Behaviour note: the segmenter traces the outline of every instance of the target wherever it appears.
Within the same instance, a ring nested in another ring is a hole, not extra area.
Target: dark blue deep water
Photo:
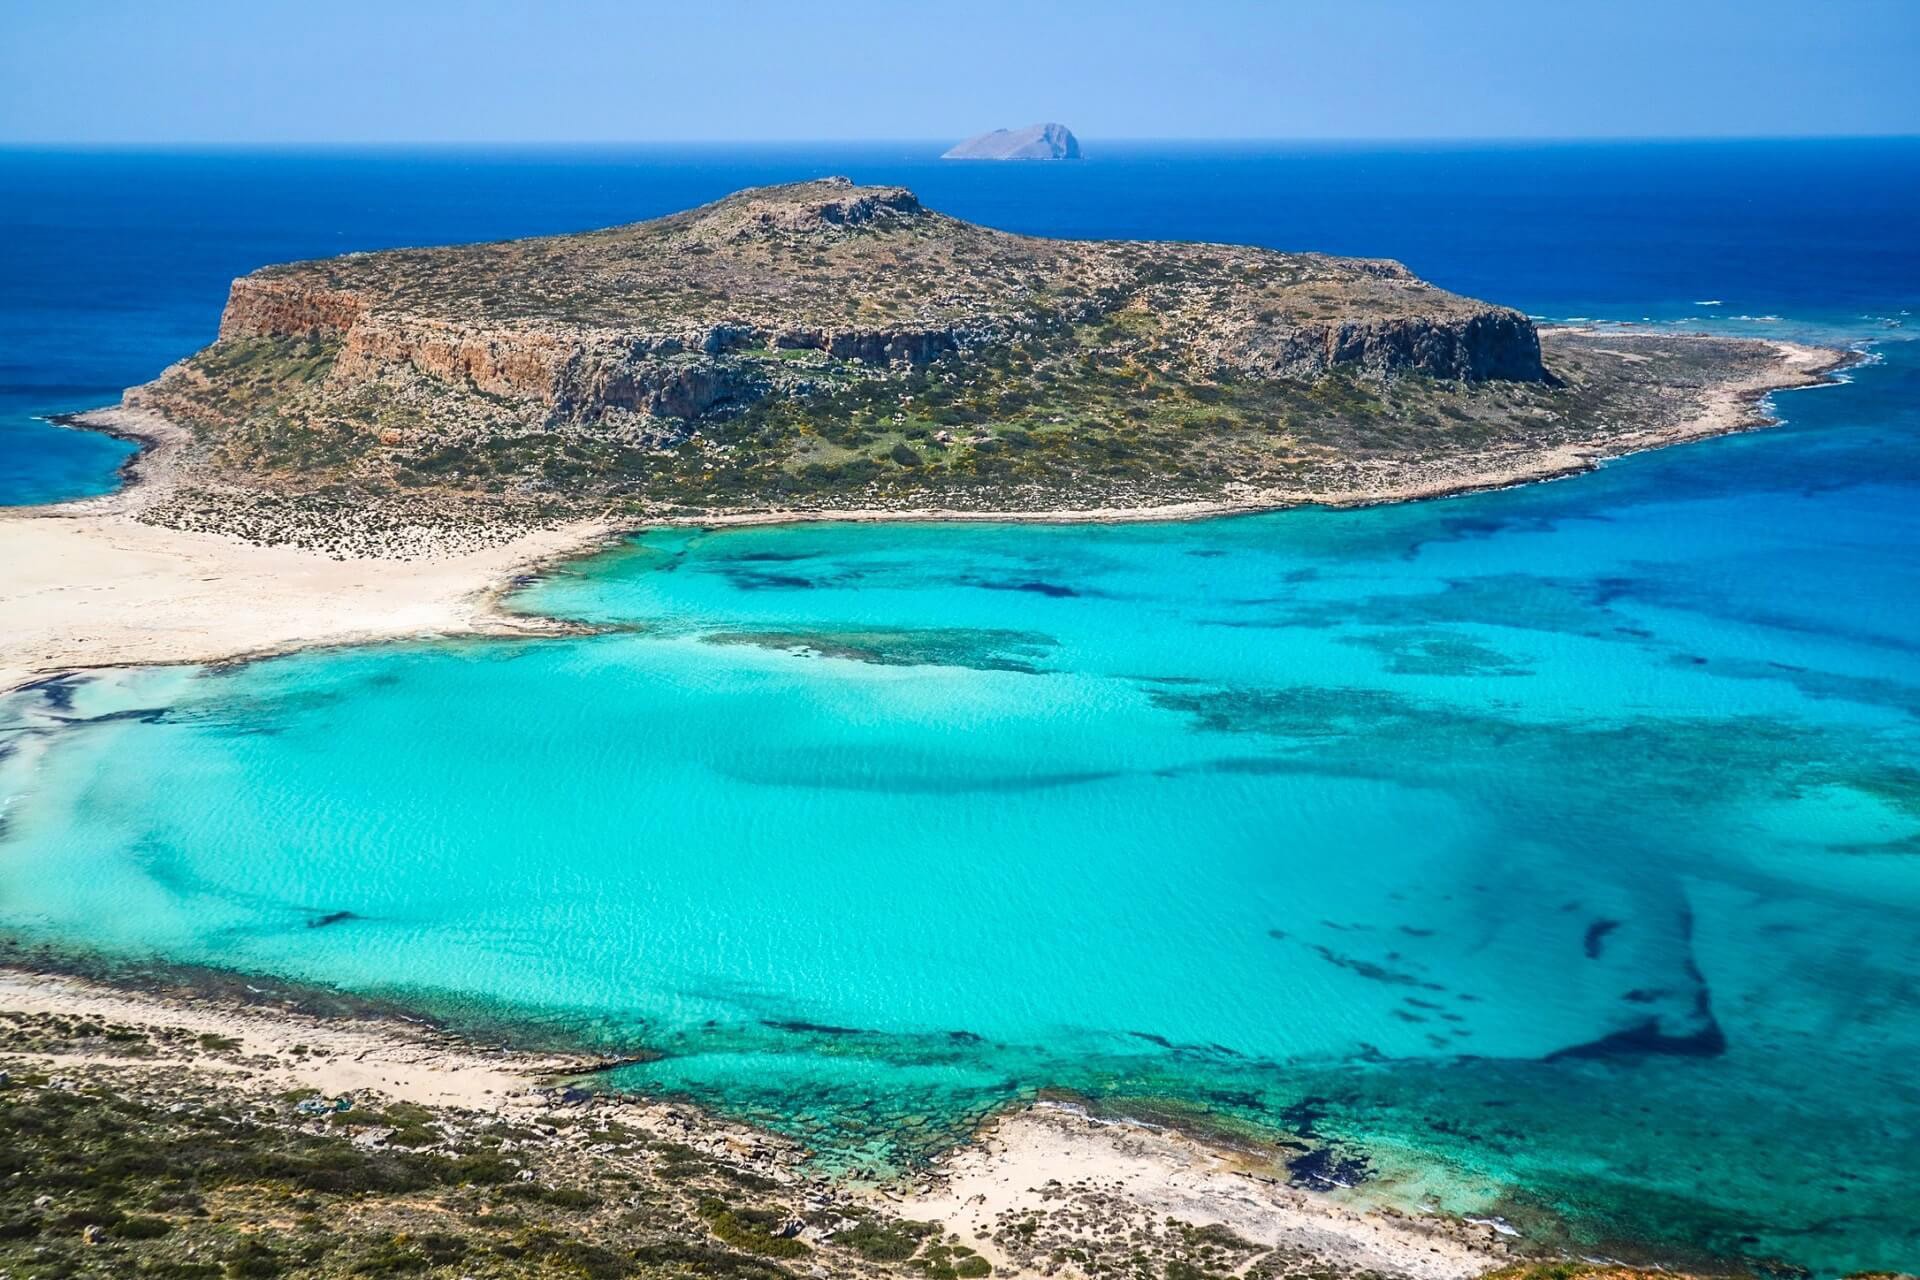
[[[1461,147],[1106,144],[1080,164],[1007,166],[939,163],[933,144],[629,149],[293,151],[0,151],[0,503],[43,502],[109,488],[125,445],[36,426],[36,416],[97,406],[211,339],[230,278],[267,263],[365,249],[564,232],[656,216],[754,184],[842,173],[861,181],[905,183],[940,210],[1008,229],[1052,235],[1216,240],[1396,258],[1445,287],[1545,314],[1623,317],[1751,314],[1805,319],[1891,316],[1920,297],[1920,140]]]
[[[367,248],[579,229],[667,212],[755,183],[833,173],[910,185],[937,209],[1026,232],[1232,240],[1396,257],[1442,285],[1554,318],[1605,318],[1828,341],[1862,352],[1842,385],[1775,397],[1782,427],[1627,458],[1574,480],[1398,507],[1139,526],[847,525],[652,531],[531,587],[528,608],[638,626],[561,642],[412,644],[304,653],[238,668],[120,671],[0,700],[0,930],[108,954],[185,960],[390,996],[455,1017],[527,1021],[609,1052],[656,1051],[614,1082],[683,1095],[794,1132],[825,1157],[859,1164],[924,1154],[997,1106],[1063,1087],[1125,1114],[1201,1111],[1268,1129],[1309,1124],[1375,1174],[1355,1195],[1505,1218],[1586,1252],[1777,1260],[1823,1273],[1920,1267],[1920,352],[1920,141],[1447,149],[1099,148],[1081,165],[940,165],[929,147],[529,153],[0,153],[0,503],[40,502],[109,488],[125,447],[34,419],[103,402],[210,339],[229,277],[266,262]]]

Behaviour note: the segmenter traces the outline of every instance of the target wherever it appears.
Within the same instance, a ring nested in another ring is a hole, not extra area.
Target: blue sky
[[[1920,0],[1321,0],[1284,3],[1097,4],[1072,1],[851,5],[680,0],[672,5],[585,0],[308,0],[300,4],[258,0],[0,0],[0,142],[477,142],[953,138],[994,126],[1057,118],[1090,138],[1487,138],[1920,134]]]

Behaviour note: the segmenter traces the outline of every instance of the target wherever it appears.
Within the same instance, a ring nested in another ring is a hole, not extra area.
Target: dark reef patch
[[[1388,672],[1398,675],[1453,677],[1532,675],[1531,670],[1514,658],[1491,647],[1460,636],[1439,632],[1397,630],[1369,635],[1340,637],[1338,643],[1372,651],[1380,655]]]
[[[1377,963],[1338,952],[1319,944],[1310,944],[1310,949],[1329,963],[1352,972],[1365,979],[1390,985],[1405,985],[1433,991],[1446,991],[1445,987],[1408,972],[1392,969]]]
[[[1058,643],[1052,637],[1024,630],[955,628],[901,629],[873,629],[828,631],[722,631],[702,637],[708,643],[720,645],[746,645],[790,652],[800,655],[840,659],[889,666],[950,666],[1038,675],[1045,670],[1039,663]]]
[[[1050,598],[1075,598],[1082,595],[1081,591],[1065,585],[1038,580],[1003,581],[999,580],[969,579],[965,585],[984,590],[1035,594]]]
[[[1896,738],[1775,715],[1688,716],[1632,715],[1617,720],[1541,721],[1501,715],[1496,704],[1426,700],[1371,687],[1269,686],[1179,686],[1155,681],[1144,689],[1153,706],[1188,717],[1195,731],[1275,739],[1275,754],[1220,757],[1195,766],[1214,772],[1379,779],[1454,792],[1474,803],[1495,805],[1515,831],[1568,832],[1584,825],[1607,830],[1618,824],[1621,805],[1630,805],[1640,821],[1682,829],[1697,826],[1702,814],[1760,798],[1772,802],[1812,787],[1846,787],[1871,796],[1920,824],[1920,766],[1905,752],[1889,760],[1886,750],[1902,748]],[[1497,795],[1480,795],[1485,780],[1525,775],[1586,779],[1545,799],[1496,787]],[[1383,757],[1399,763],[1383,769]]]
[[[727,569],[722,571],[731,586],[742,592],[811,590],[821,585],[814,580],[796,575],[762,571]]]
[[[1316,1126],[1328,1113],[1330,1102],[1328,1098],[1318,1095],[1308,1094],[1280,1109],[1277,1114],[1280,1125],[1302,1138],[1310,1139],[1318,1136]]]
[[[1590,959],[1597,959],[1601,957],[1606,937],[1619,928],[1621,923],[1617,920],[1602,918],[1592,922],[1585,931],[1583,939],[1584,954]]]
[[[1691,659],[1695,664],[1710,665],[1713,675],[1737,680],[1772,681],[1788,684],[1803,696],[1816,701],[1842,701],[1894,711],[1920,721],[1920,686],[1884,677],[1857,676],[1818,670],[1778,662],[1750,659]]]
[[[1690,905],[1681,905],[1676,930],[1687,954],[1681,968],[1693,987],[1692,1004],[1681,1016],[1689,1029],[1682,1031],[1669,1030],[1665,1015],[1654,1014],[1608,1034],[1546,1054],[1542,1061],[1550,1063],[1565,1060],[1630,1058],[1658,1055],[1693,1057],[1716,1057],[1727,1051],[1726,1035],[1713,1013],[1711,991],[1692,951],[1694,916]],[[1638,1004],[1653,1004],[1668,994],[1663,991],[1636,988],[1625,993],[1623,1000]],[[1610,931],[1603,928],[1597,936],[1589,927],[1587,955],[1598,958],[1600,941]],[[1594,926],[1616,923],[1600,919]]]
[[[17,686],[15,692],[38,692],[49,709],[58,712],[69,712],[73,709],[75,693],[87,680],[72,674],[59,674],[31,681]]]
[[[1301,738],[1331,737],[1379,725],[1388,720],[1413,718],[1420,713],[1418,705],[1391,692],[1361,688],[1340,688],[1304,685],[1275,688],[1240,688],[1201,693],[1184,693],[1162,688],[1149,693],[1155,706],[1192,717],[1203,731],[1241,734],[1250,733]]]
[[[356,913],[349,910],[337,910],[312,916],[305,924],[310,929],[325,928],[361,919]]]
[[[1723,1054],[1728,1046],[1724,1033],[1715,1021],[1693,1032],[1677,1035],[1666,1032],[1660,1019],[1653,1017],[1590,1041],[1557,1050],[1541,1059],[1549,1063],[1566,1060],[1628,1058],[1662,1054],[1692,1057],[1714,1057]]]
[[[761,1025],[773,1030],[796,1034],[836,1036],[854,1036],[878,1034],[865,1029],[821,1023],[798,1019],[760,1019]]]
[[[1261,619],[1230,625],[1325,629],[1348,625],[1421,629],[1458,624],[1482,624],[1493,621],[1506,628],[1562,634],[1605,637],[1618,623],[1608,606],[1614,596],[1595,592],[1592,583],[1581,579],[1554,578],[1518,573],[1505,573],[1447,580],[1439,590],[1416,594],[1388,593],[1350,600],[1287,601],[1292,606]]]
[[[1347,1155],[1330,1145],[1316,1148],[1287,1161],[1290,1185],[1321,1190],[1328,1190],[1357,1186],[1372,1177],[1370,1163],[1364,1155]]]
[[[172,713],[172,709],[167,707],[148,707],[146,708],[127,708],[85,718],[75,722],[85,724],[101,724],[119,722],[135,722],[153,725],[167,723]]]

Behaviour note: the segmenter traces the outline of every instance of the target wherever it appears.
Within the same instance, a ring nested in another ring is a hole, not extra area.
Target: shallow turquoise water
[[[1466,1210],[1566,1214],[1593,1248],[1635,1238],[1839,1270],[1920,1262],[1920,662],[1920,350],[1892,341],[1845,386],[1782,397],[1789,427],[1630,459],[1574,481],[1393,509],[1119,527],[839,526],[653,533],[531,588],[524,606],[621,626],[591,640],[392,647],[301,655],[236,669],[121,672],[19,692],[0,702],[0,926],[32,938],[304,979],[413,1001],[455,1018],[514,1018],[604,1048],[664,1052],[617,1082],[679,1091],[807,1135],[832,1159],[863,1165],[921,1153],[996,1104],[1056,1085],[1140,1111],[1166,1099],[1335,1141],[1399,1194]]]

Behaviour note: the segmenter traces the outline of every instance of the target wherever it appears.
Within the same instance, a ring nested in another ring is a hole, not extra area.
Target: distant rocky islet
[[[1076,160],[1082,157],[1077,137],[1066,126],[1053,122],[1043,122],[1016,129],[998,129],[971,137],[944,152],[941,158],[960,160]]]

